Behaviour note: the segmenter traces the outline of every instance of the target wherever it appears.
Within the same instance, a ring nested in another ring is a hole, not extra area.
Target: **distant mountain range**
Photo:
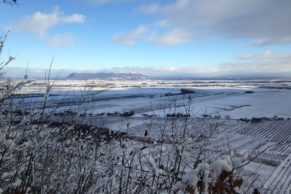
[[[140,80],[149,78],[149,77],[139,73],[106,73],[108,72],[103,73],[99,72],[101,73],[73,73],[69,74],[66,78],[68,80],[87,80],[96,79],[109,80],[107,79],[114,80]]]
[[[52,69],[50,73],[51,79],[62,80],[88,80],[92,79],[117,80],[141,80],[145,79],[162,80],[243,80],[264,79],[291,78],[291,72],[277,73],[236,73],[220,75],[201,74],[183,73],[171,73],[173,74],[159,72],[159,73],[154,71],[151,73],[122,72],[107,71],[103,72],[97,72],[91,73],[93,70],[80,71],[72,69]],[[27,72],[28,79],[45,79],[47,74],[48,70],[39,68],[31,68],[27,70],[24,68],[11,67],[7,67],[2,70],[3,76],[7,78],[18,79],[23,79]]]

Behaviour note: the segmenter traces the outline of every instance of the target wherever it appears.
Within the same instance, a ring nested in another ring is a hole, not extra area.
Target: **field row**
[[[264,121],[257,123],[250,124],[247,126],[237,131],[240,134],[252,137],[255,137],[260,138],[279,143],[283,143],[290,142],[291,140],[291,120],[284,119],[286,120],[278,120]]]
[[[275,171],[272,175],[267,181],[264,186],[265,190],[266,188],[266,193],[270,194],[277,193],[291,193],[291,155],[289,155],[281,164]]]

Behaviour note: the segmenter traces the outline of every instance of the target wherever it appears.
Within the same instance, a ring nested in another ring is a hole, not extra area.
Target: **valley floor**
[[[147,161],[148,171],[151,167],[155,170],[167,170],[161,168],[161,164],[169,167],[174,164],[167,163],[167,156],[173,149],[173,144],[178,149],[186,150],[183,154],[183,162],[185,173],[189,170],[187,166],[197,160],[197,150],[203,150],[204,156],[198,160],[210,163],[228,155],[239,158],[243,167],[240,173],[246,185],[240,190],[247,191],[248,187],[257,188],[264,193],[291,193],[291,99],[291,92],[290,88],[267,87],[257,87],[247,84],[241,84],[234,86],[227,85],[195,87],[191,85],[186,85],[174,83],[166,85],[149,82],[154,86],[143,87],[144,82],[128,87],[117,86],[113,88],[97,88],[63,87],[64,83],[52,91],[44,106],[43,93],[36,87],[26,88],[18,95],[13,98],[12,108],[15,119],[24,117],[26,115],[37,115],[44,112],[47,123],[64,124],[106,129],[126,135],[126,140],[115,139],[111,148],[104,144],[100,152],[112,152],[109,157],[122,157],[121,153],[127,154],[138,151]],[[88,133],[86,137],[90,143],[93,137]],[[3,107],[5,111],[11,104],[7,102]],[[138,158],[132,160],[133,164],[138,163]],[[159,160],[159,167],[154,165]],[[100,163],[100,168],[104,167]]]

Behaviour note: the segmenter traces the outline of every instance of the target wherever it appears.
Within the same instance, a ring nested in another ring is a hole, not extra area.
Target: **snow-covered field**
[[[215,116],[235,118],[270,117],[280,117],[291,118],[291,87],[286,82],[280,83],[267,81],[263,82],[237,81],[205,82],[199,83],[188,81],[147,81],[146,80],[133,82],[127,81],[122,82],[112,81],[87,81],[76,82],[72,81],[58,81],[56,85],[51,92],[51,96],[49,100],[48,107],[53,108],[57,107],[59,111],[70,110],[78,112],[82,111],[82,106],[86,106],[86,112],[94,114],[99,113],[105,113],[133,111],[137,117],[143,114],[164,116],[169,113],[176,112],[184,113],[186,109],[190,108],[189,114],[194,117],[209,116],[213,117]],[[41,106],[43,98],[41,93],[45,90],[40,81],[26,87],[19,93],[34,94],[36,95],[21,100],[22,104],[26,105],[33,109]],[[184,94],[180,93],[182,88],[193,91],[193,93]]]
[[[183,145],[191,146],[194,150],[203,147],[205,152],[204,159],[209,157],[213,161],[218,160],[222,157],[229,154],[239,158],[244,165],[241,175],[248,185],[252,185],[253,188],[258,188],[264,193],[291,193],[290,179],[291,135],[291,89],[289,81],[268,81],[264,80],[256,81],[245,80],[241,81],[191,81],[187,80],[173,81],[163,81],[144,80],[135,82],[99,81],[84,81],[80,82],[58,81],[50,93],[50,96],[44,106],[44,89],[40,80],[22,89],[13,100],[13,108],[26,112],[39,113],[45,108],[45,113],[49,121],[53,122],[85,124],[90,126],[106,128],[127,134],[131,137],[131,141],[125,143],[125,147],[136,146],[148,146],[152,149],[156,146],[160,146],[158,142],[165,142],[160,148],[170,153],[170,148],[173,143],[179,147]],[[193,158],[191,151],[185,151],[185,167]],[[154,160],[147,158],[151,166],[155,166]],[[152,155],[159,154],[152,150]],[[200,138],[208,140],[200,142]],[[186,142],[175,142],[182,140]]]

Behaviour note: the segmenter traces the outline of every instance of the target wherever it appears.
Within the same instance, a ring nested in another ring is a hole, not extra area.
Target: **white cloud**
[[[240,60],[246,61],[253,60],[257,60],[255,61],[261,60],[259,61],[264,60],[270,60],[268,59],[274,57],[274,53],[271,51],[264,51],[264,52],[252,54],[243,54],[238,56],[237,58]]]
[[[57,34],[50,38],[48,42],[48,45],[53,47],[66,46],[73,46],[75,43],[75,39],[73,35],[74,34],[68,33],[64,33],[62,34]]]
[[[86,18],[86,16],[79,14],[76,13],[71,15],[66,16],[65,15],[62,19],[64,23],[84,23]]]
[[[142,25],[132,31],[128,32],[121,32],[113,36],[112,40],[114,43],[128,45],[126,46],[131,46],[135,45],[138,41],[143,40],[153,43],[158,45],[173,46],[190,43],[193,39],[193,35],[189,32],[185,30],[176,28],[172,29],[168,29],[163,33],[158,33],[158,31],[153,30],[149,30],[149,28]]]
[[[15,25],[11,28],[17,31],[20,31],[34,33],[38,35],[39,36],[44,36],[49,29],[55,26],[60,22],[59,13],[56,9],[52,12],[47,14],[46,13],[38,12],[34,13],[33,15],[25,16]]]
[[[257,45],[262,46],[280,43],[290,43],[291,26],[290,24],[289,18],[291,18],[291,0],[283,0],[279,3],[273,0],[200,0],[176,0],[165,3],[151,3],[137,9],[137,11],[146,14],[153,14],[157,16],[159,20],[168,20],[172,28],[177,28],[192,32],[195,36],[195,38],[212,37],[228,37],[256,39],[265,39],[257,42]]]
[[[149,67],[144,66],[128,67],[117,67],[112,69],[108,69],[108,71],[121,72],[119,73],[131,72],[140,73],[148,75],[183,75],[202,76],[229,75],[285,75],[291,72],[291,52],[278,52],[267,51],[263,52],[250,54],[243,54],[239,56],[234,60],[227,63],[221,64],[210,64],[206,66],[204,65],[193,65],[181,66],[181,64],[176,65],[172,66],[164,66],[157,64],[153,64]]]
[[[155,22],[155,25],[161,28],[169,28],[170,26],[170,22],[166,20],[157,20],[159,21]]]
[[[40,37],[42,37],[46,35],[48,30],[56,26],[61,24],[72,23],[84,23],[86,17],[83,15],[79,14],[65,15],[61,14],[60,10],[56,8],[52,12],[48,13],[44,13],[39,11],[34,13],[35,14],[25,16],[18,21],[15,25],[11,27],[11,29],[17,31],[33,33],[39,36]]]
[[[91,2],[97,4],[97,5],[109,3],[113,1],[114,0],[90,0]]]
[[[180,29],[173,29],[163,34],[158,36],[154,36],[151,38],[154,43],[162,45],[172,46],[177,45],[184,44],[188,43],[192,41],[192,35],[190,32]]]
[[[152,3],[147,5],[139,7],[137,10],[138,12],[142,12],[148,14],[152,14],[158,12],[161,8],[160,4],[158,3]]]
[[[279,38],[262,38],[258,39],[254,42],[251,44],[254,46],[267,46],[275,44],[290,44],[291,42],[291,36],[285,36],[287,37]]]
[[[96,5],[102,5],[110,3],[121,3],[133,1],[135,0],[87,0],[87,1],[92,3]]]
[[[119,44],[124,44],[128,46],[132,46],[139,40],[147,33],[147,28],[144,26],[140,26],[134,30],[130,32],[122,32],[115,35],[112,39],[113,42]]]
[[[278,52],[266,51],[264,52],[252,54],[246,54],[238,56],[237,60],[236,61],[224,64],[221,65],[221,69],[226,72],[254,73],[258,72],[263,73],[278,73],[291,72],[291,52]]]

